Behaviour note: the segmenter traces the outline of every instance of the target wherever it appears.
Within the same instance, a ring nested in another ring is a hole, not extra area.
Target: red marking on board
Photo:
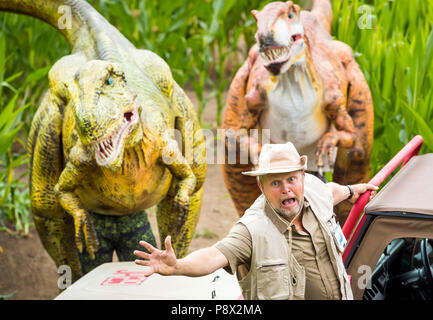
[[[118,286],[126,285],[131,286],[138,286],[142,284],[147,278],[144,271],[133,271],[133,272],[126,270],[118,270],[103,281],[100,285],[103,286],[111,285]]]

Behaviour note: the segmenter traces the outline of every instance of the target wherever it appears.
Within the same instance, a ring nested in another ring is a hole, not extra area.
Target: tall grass
[[[27,160],[27,156],[25,152],[27,127],[29,127],[32,115],[36,109],[36,103],[33,104],[33,110],[28,111],[31,104],[26,101],[33,101],[39,96],[43,89],[38,86],[41,78],[46,78],[48,67],[38,68],[31,72],[27,73],[25,78],[21,78],[23,71],[11,69],[16,73],[10,74],[10,67],[15,55],[13,50],[8,51],[11,48],[4,31],[0,29],[0,229],[16,234],[28,234],[31,223],[29,208],[29,188],[25,178],[28,173],[25,167]],[[6,219],[14,223],[14,228],[10,229],[6,223]],[[17,169],[24,166],[24,170]],[[35,95],[31,98],[31,92]]]
[[[392,1],[384,0],[363,1],[359,0],[348,1],[332,0],[335,19],[333,23],[333,33],[337,39],[345,42],[351,46],[356,53],[356,58],[366,78],[372,93],[375,117],[374,144],[371,158],[372,172],[377,173],[411,138],[420,133],[425,141],[422,152],[433,152],[433,73],[431,66],[433,56],[433,0],[396,0]]]

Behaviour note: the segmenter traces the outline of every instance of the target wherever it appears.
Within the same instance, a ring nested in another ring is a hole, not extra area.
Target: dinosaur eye
[[[294,15],[293,13],[290,13],[289,16],[290,19],[293,19]]]
[[[108,85],[112,85],[114,81],[113,80],[110,76],[106,81],[106,82]]]

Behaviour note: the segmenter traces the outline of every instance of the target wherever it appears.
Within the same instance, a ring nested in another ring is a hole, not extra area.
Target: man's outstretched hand
[[[175,274],[176,267],[177,261],[174,251],[171,244],[171,237],[167,236],[165,240],[165,246],[166,250],[160,250],[154,247],[150,244],[145,241],[140,241],[139,244],[145,248],[149,253],[137,250],[135,250],[133,254],[145,260],[136,259],[135,262],[136,264],[144,266],[149,266],[150,268],[145,275],[148,276],[152,275],[154,273],[158,273],[162,275],[171,275]]]

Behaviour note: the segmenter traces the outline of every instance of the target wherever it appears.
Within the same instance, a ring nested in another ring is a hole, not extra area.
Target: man
[[[334,219],[333,206],[344,200],[349,199],[353,202],[365,191],[372,190],[372,197],[378,187],[368,184],[361,184],[350,186],[344,186],[334,183],[326,184],[312,175],[305,173],[307,160],[306,156],[300,156],[291,142],[285,144],[265,144],[260,154],[258,169],[244,174],[258,177],[258,183],[262,194],[234,226],[226,237],[211,247],[198,250],[181,259],[176,259],[169,236],[165,240],[166,250],[162,251],[143,241],[139,243],[150,252],[134,251],[135,255],[146,260],[136,260],[137,264],[151,267],[148,274],[200,276],[209,274],[220,268],[225,268],[229,273],[236,274],[245,299],[353,299],[351,288],[344,266],[341,255],[344,248],[339,240],[341,229]]]

